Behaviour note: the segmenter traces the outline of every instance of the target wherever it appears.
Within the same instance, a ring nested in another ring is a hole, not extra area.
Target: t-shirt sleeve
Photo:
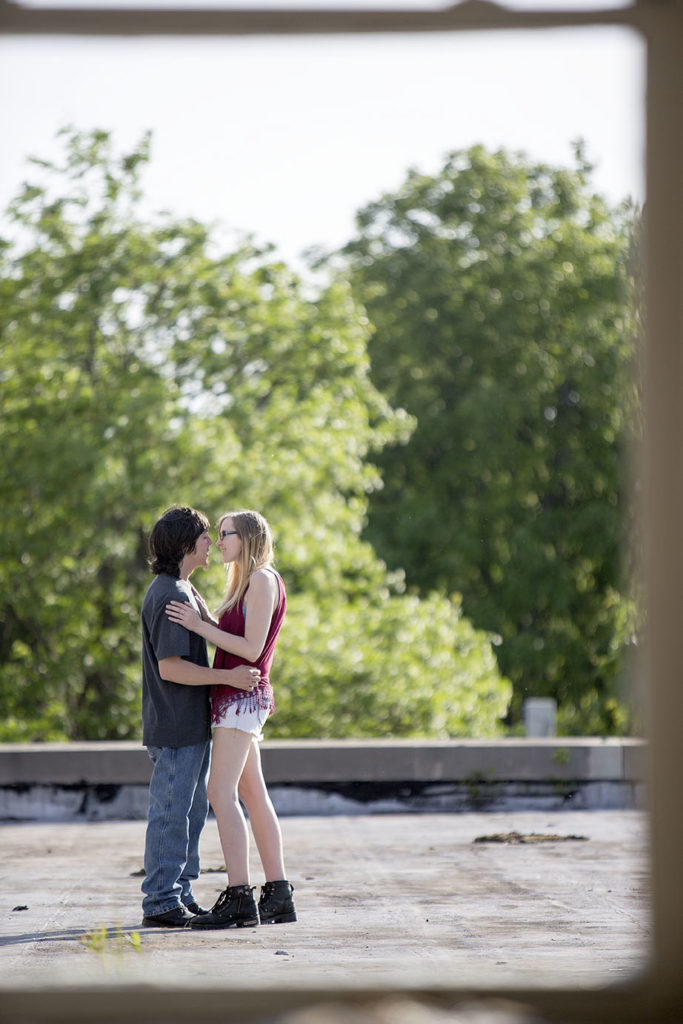
[[[189,657],[191,652],[190,643],[190,632],[179,624],[171,621],[168,617],[165,610],[166,604],[171,600],[178,600],[190,603],[186,594],[178,590],[173,592],[165,592],[151,610],[149,622],[149,631],[150,641],[157,661],[170,657]]]

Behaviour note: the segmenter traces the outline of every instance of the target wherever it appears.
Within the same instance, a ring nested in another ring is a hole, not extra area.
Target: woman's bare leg
[[[228,885],[233,886],[249,884],[249,839],[247,826],[238,797],[238,785],[252,746],[252,735],[236,729],[215,728],[213,738],[210,773],[207,788],[208,797],[215,814],[228,877]]]
[[[284,865],[282,837],[279,823],[262,774],[260,751],[257,741],[251,736],[251,743],[239,783],[239,796],[247,810],[252,830],[263,868],[266,881],[274,881],[286,878]]]

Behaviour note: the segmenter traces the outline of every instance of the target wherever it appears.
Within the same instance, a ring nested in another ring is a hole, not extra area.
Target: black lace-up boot
[[[253,887],[246,885],[228,886],[220,895],[210,912],[192,918],[190,926],[196,929],[214,929],[236,927],[249,927],[258,925],[259,921],[258,912],[253,892]]]
[[[287,880],[279,880],[265,883],[262,888],[258,906],[258,910],[261,924],[296,922],[297,918],[292,897],[294,888]]]

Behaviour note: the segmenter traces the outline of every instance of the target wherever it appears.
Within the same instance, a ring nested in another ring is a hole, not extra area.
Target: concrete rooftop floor
[[[633,978],[647,965],[649,937],[647,820],[639,811],[545,813],[368,815],[343,817],[290,817],[282,819],[289,875],[295,889],[298,923],[209,933],[140,928],[140,879],[145,823],[141,821],[90,823],[5,823],[1,825],[0,948],[0,989],[35,989],[73,985],[140,983],[189,988],[315,986],[431,984],[505,986],[599,987]],[[195,895],[208,906],[225,884],[215,820],[209,820],[202,839],[202,873]],[[529,844],[474,842],[477,837],[516,832],[571,837]],[[260,866],[253,850],[252,883],[261,881]],[[137,931],[141,940],[138,952],[129,943]],[[105,928],[103,948],[95,948],[101,928]]]

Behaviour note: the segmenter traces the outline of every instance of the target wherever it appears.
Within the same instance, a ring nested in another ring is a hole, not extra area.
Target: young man
[[[150,785],[144,865],[143,926],[184,927],[197,913],[204,913],[193,897],[192,885],[199,875],[199,838],[209,812],[206,785],[210,754],[210,726],[209,685],[220,682],[249,691],[258,684],[260,672],[245,665],[229,670],[209,669],[205,639],[170,620],[164,609],[171,599],[190,603],[204,618],[209,614],[205,604],[188,579],[196,568],[207,566],[211,543],[206,516],[192,508],[175,506],[165,511],[153,528],[149,539],[150,565],[155,577],[146,594],[142,609],[143,742],[154,765]]]

